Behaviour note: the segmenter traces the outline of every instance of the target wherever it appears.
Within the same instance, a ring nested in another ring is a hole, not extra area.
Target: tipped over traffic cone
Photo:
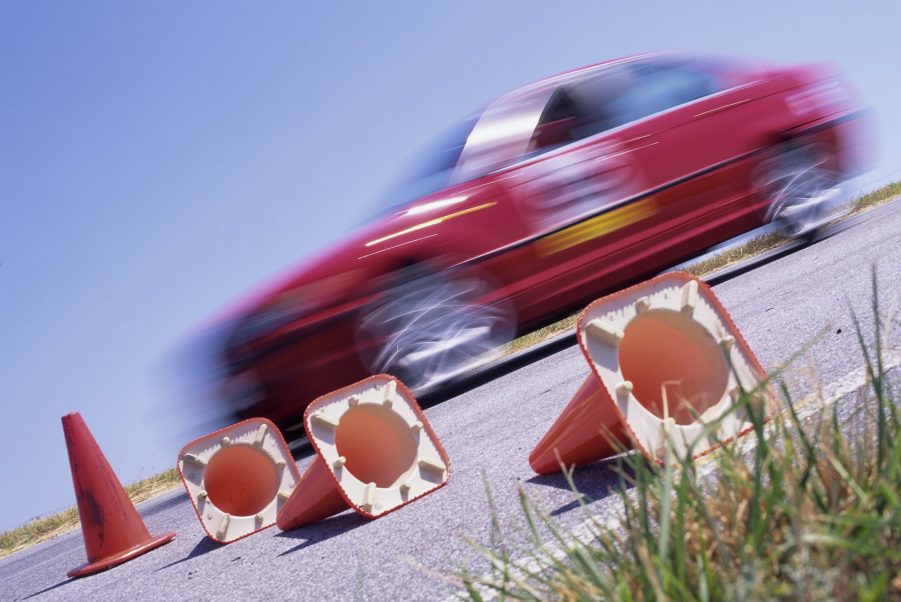
[[[158,536],[151,536],[137,511],[79,413],[75,412],[61,417],[69,458],[88,563],[68,572],[69,577],[81,577],[108,569],[128,561],[170,541],[175,537],[175,533],[168,533]]]
[[[754,402],[768,404],[774,399],[769,387],[760,387],[767,376],[725,309],[707,285],[687,273],[669,273],[595,301],[581,313],[577,328],[577,340],[592,372],[529,457],[530,466],[541,475],[608,457],[634,447],[651,460],[662,461],[669,441],[674,452],[682,454],[690,449],[696,458],[726,441],[749,431],[753,427],[744,409],[735,405],[742,391],[760,390]]]
[[[177,466],[190,500],[204,529],[210,538],[221,543],[228,543],[247,536],[275,524],[277,513],[294,488],[300,476],[289,449],[276,425],[264,418],[255,418],[242,421],[204,436],[185,445],[179,453]]]
[[[449,459],[411,392],[397,379],[388,375],[376,375],[345,388],[318,398],[307,407],[303,424],[318,456],[305,472],[290,498],[278,514],[277,525],[285,531],[324,519],[350,507],[369,519],[381,516],[436,490],[446,483],[450,474]]]

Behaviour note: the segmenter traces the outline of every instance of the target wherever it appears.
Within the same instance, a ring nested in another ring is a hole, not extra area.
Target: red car
[[[389,372],[420,390],[466,370],[473,360],[517,335],[572,312],[603,293],[643,279],[731,237],[773,221],[791,235],[811,236],[837,206],[839,182],[861,171],[860,118],[863,114],[846,82],[823,66],[780,67],[718,57],[662,53],[610,61],[561,74],[509,92],[454,128],[381,215],[315,259],[307,262],[220,321],[212,349],[220,365],[217,390],[237,415],[266,415],[284,424],[296,418],[313,398],[374,373]]]

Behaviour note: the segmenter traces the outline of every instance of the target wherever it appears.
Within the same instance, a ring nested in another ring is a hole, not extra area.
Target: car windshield
[[[440,190],[448,186],[450,179],[464,146],[478,119],[477,113],[447,131],[422,152],[418,153],[418,157],[400,185],[395,186],[389,193],[384,196],[373,217],[381,216],[395,211],[401,206],[413,200]]]

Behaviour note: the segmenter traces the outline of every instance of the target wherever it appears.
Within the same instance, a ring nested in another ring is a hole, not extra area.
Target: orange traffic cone
[[[251,418],[237,423],[199,438],[185,445],[179,453],[177,466],[189,498],[204,529],[210,538],[221,543],[229,543],[275,524],[277,513],[289,496],[300,476],[289,449],[276,425],[264,418]]]
[[[381,516],[434,491],[446,484],[450,474],[449,459],[411,392],[397,379],[388,375],[377,375],[319,398],[308,406],[304,418],[304,426],[317,455],[277,517],[277,525],[285,531],[323,519],[349,508],[369,518]]]
[[[766,377],[762,367],[722,305],[705,283],[685,273],[669,273],[592,302],[580,315],[577,328],[578,343],[592,371],[566,408],[528,457],[531,467],[541,475],[608,457],[635,447],[651,460],[661,462],[669,445],[677,454],[690,450],[695,457],[711,451],[720,443],[746,433],[753,428],[745,408],[735,407],[741,391],[761,389],[759,402],[770,404],[775,397],[769,387],[760,387]]]
[[[530,465],[537,474],[548,474],[560,470],[561,460],[568,466],[585,464],[617,454],[621,450],[630,448],[631,444],[623,421],[605,405],[600,388],[591,374],[584,382],[553,425],[530,454],[529,459]]]
[[[331,472],[321,457],[317,455],[314,460],[304,472],[300,482],[305,493],[289,498],[291,504],[285,506],[286,510],[279,514],[277,525],[283,530],[290,530],[310,523],[317,522],[335,514],[342,512],[350,507],[349,503],[336,484]]]
[[[66,441],[88,563],[68,572],[69,577],[80,577],[108,569],[128,561],[170,541],[175,537],[175,532],[152,537],[79,413],[75,412],[61,417]]]

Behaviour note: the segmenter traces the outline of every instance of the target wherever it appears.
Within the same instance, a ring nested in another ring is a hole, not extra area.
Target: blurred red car
[[[390,372],[420,391],[461,372],[477,358],[521,333],[575,310],[601,294],[652,275],[715,244],[771,221],[791,235],[811,236],[838,204],[838,184],[862,169],[858,124],[862,113],[847,83],[824,66],[780,67],[718,57],[663,53],[615,60],[561,74],[506,93],[460,124],[424,159],[422,169],[371,222],[222,319],[212,346],[220,367],[217,390],[237,415],[264,415],[285,423],[299,415],[311,399],[373,373]]]

